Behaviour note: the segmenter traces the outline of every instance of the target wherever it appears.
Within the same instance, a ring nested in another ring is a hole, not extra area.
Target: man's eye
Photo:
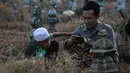
[[[83,19],[94,19],[91,17],[83,17]]]
[[[87,19],[87,17],[83,17],[83,19]]]

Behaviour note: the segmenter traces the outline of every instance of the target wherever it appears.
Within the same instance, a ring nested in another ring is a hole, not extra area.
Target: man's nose
[[[88,23],[91,21],[87,19],[86,18],[85,22]]]

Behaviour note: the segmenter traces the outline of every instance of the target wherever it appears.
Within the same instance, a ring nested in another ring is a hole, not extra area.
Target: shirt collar
[[[99,20],[98,23],[98,24],[94,32],[96,31],[100,31],[102,28],[102,24]],[[86,28],[86,24],[83,24],[83,30],[81,31],[88,31],[87,26]]]

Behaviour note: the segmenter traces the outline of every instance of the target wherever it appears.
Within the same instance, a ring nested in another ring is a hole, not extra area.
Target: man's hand
[[[91,46],[91,48],[94,42],[92,39],[88,38],[84,38],[84,43],[88,45],[86,46]]]
[[[79,44],[84,42],[84,38],[80,36],[76,35],[72,35],[71,38],[73,41],[78,43]]]
[[[94,41],[89,38],[82,37],[78,35],[72,35],[71,38],[66,41],[66,47],[72,47],[74,45],[85,43],[86,45],[84,46],[88,47],[92,47],[92,46],[94,42]]]
[[[73,40],[79,42],[79,45],[81,43],[85,43],[89,45],[92,45],[94,42],[92,39],[83,37],[76,35],[72,35],[71,38]]]
[[[77,35],[72,35],[70,38],[65,41],[65,45],[64,46],[67,50],[67,48],[71,48],[73,45],[80,44],[84,42],[84,38]]]

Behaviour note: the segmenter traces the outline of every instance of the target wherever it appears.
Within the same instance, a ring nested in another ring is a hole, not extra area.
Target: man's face
[[[88,29],[89,28],[90,28],[95,25],[99,16],[95,16],[94,13],[94,11],[93,10],[89,10],[87,11],[83,11],[82,16],[82,18]]]
[[[50,43],[49,38],[43,41],[37,42],[38,45],[43,48],[47,48],[46,49],[50,47]]]

